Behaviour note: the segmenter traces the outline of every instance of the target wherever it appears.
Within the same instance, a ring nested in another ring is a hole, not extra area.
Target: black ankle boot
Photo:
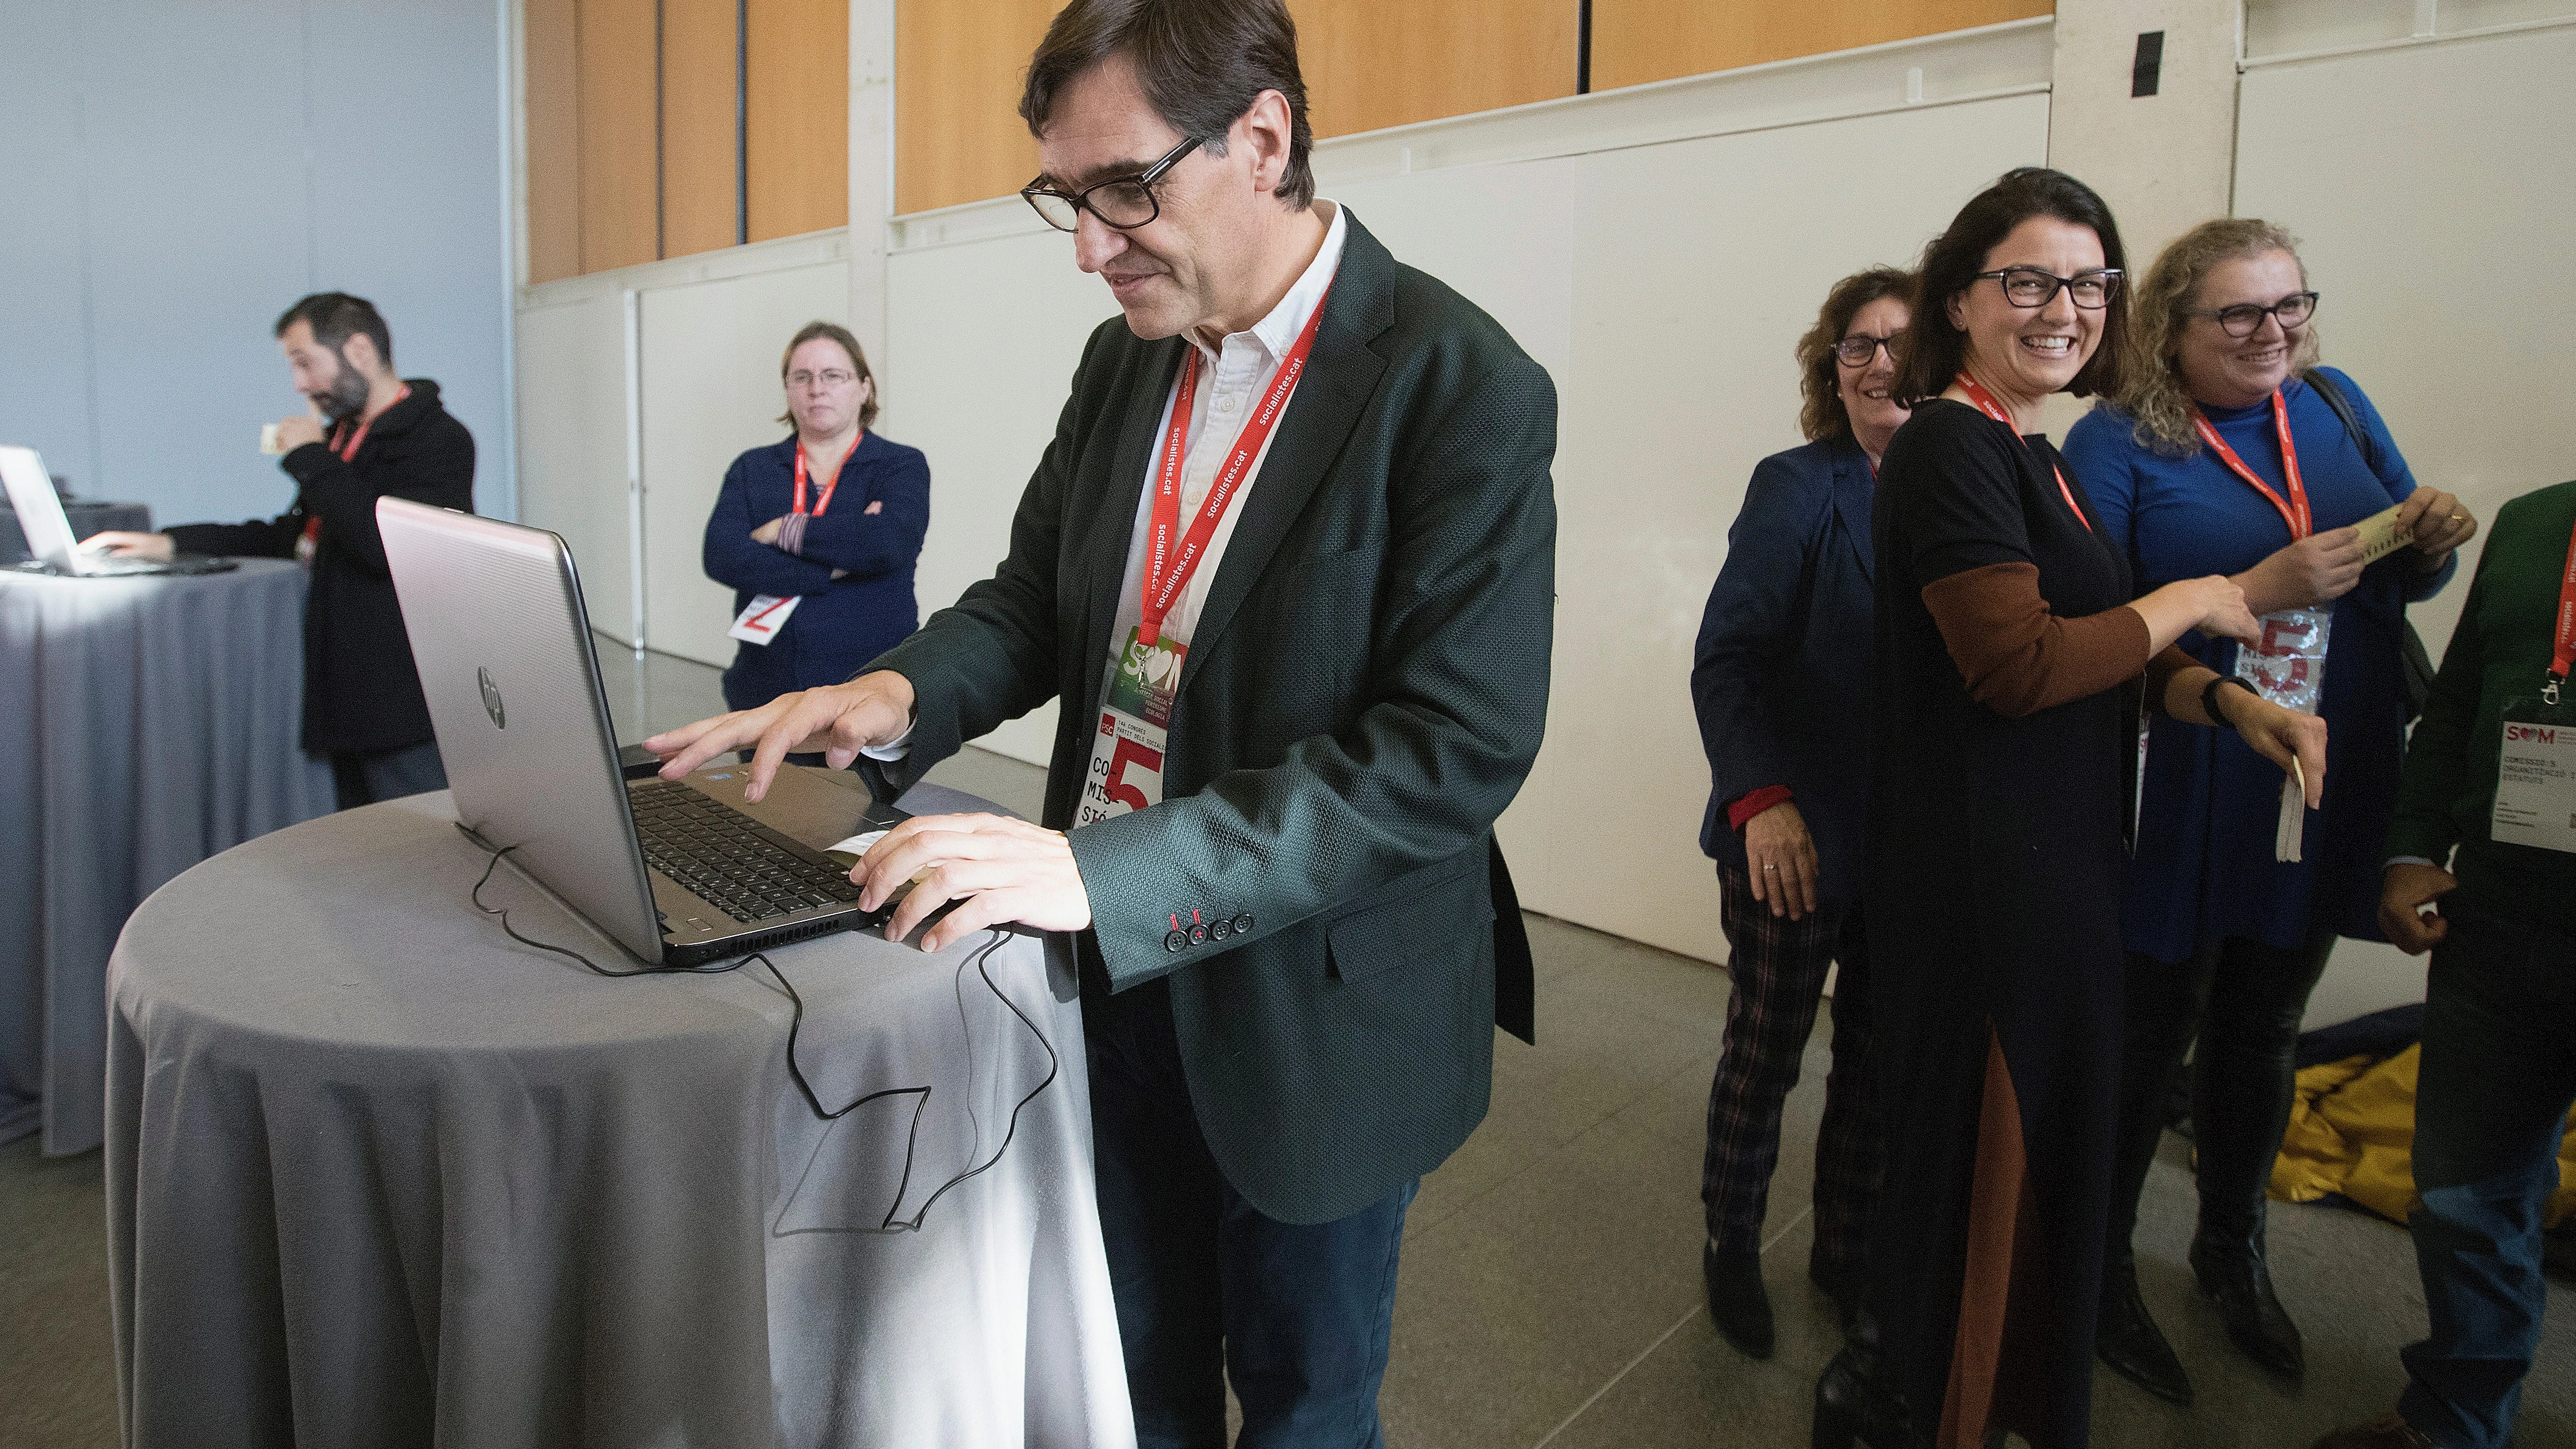
[[[1837,1322],[1848,1340],[1854,1333],[1862,1301],[1862,1274],[1854,1264],[1829,1264],[1811,1258],[1809,1275],[1812,1282],[1828,1296],[1835,1306]]]
[[[1873,1335],[1864,1315],[1851,1343],[1830,1363],[1816,1385],[1810,1449],[1851,1449],[1858,1443],[1873,1449],[1922,1449],[1929,1439],[1915,1432],[1903,1403],[1876,1381],[1877,1361]]]
[[[2193,1389],[2180,1361],[2145,1306],[2136,1279],[2134,1262],[2106,1264],[2096,1336],[2097,1357],[2125,1378],[2156,1397],[2187,1407],[2193,1402]]]
[[[2261,1247],[2259,1226],[2251,1237],[2203,1228],[2195,1238],[2188,1257],[2203,1292],[2217,1304],[2230,1336],[2237,1346],[2262,1367],[2295,1383],[2303,1379],[2304,1358],[2301,1334],[2276,1297]]]
[[[1703,1243],[1703,1270],[1712,1318],[1724,1338],[1754,1360],[1769,1360],[1775,1349],[1774,1313],[1762,1282],[1759,1253],[1720,1252],[1713,1243]]]

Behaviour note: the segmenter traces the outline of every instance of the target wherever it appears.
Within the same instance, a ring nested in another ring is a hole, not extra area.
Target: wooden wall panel
[[[580,270],[580,168],[576,0],[525,0],[523,13],[524,129],[528,284],[576,275]]]
[[[1038,170],[1036,144],[1016,112],[1027,63],[1062,0],[898,0],[896,54],[896,212],[910,213],[1016,193]]]
[[[1288,0],[1298,27],[1300,62],[1308,88],[1310,121],[1318,139],[1573,95],[1576,87],[1579,5],[1568,0]],[[1611,0],[1595,0],[1596,28],[1600,8]],[[1673,0],[1673,8],[1689,8],[1686,0]]]
[[[737,0],[661,0],[662,255],[671,257],[724,248],[738,243]]]
[[[1864,3],[1783,3],[1779,0],[1593,0],[1592,89],[1601,90],[1729,69],[2054,13],[2054,0],[1868,0]]]
[[[850,72],[848,0],[749,0],[747,14],[747,180],[749,240],[758,241],[847,225]]]
[[[579,150],[580,270],[585,273],[656,260],[659,220],[656,94],[656,0],[578,0]]]

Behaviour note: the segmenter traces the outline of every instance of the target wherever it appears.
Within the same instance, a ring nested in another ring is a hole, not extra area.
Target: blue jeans
[[[1140,1449],[1223,1449],[1227,1441],[1225,1386],[1230,1379],[1244,1416],[1239,1449],[1381,1449],[1377,1399],[1387,1360],[1402,1223],[1419,1180],[1404,1181],[1375,1204],[1335,1221],[1304,1226],[1268,1218],[1232,1188],[1210,1154],[1189,1101],[1165,986],[1158,981],[1112,997],[1087,989],[1085,1014],[1099,1206]]]
[[[2539,1339],[2544,1300],[2541,1211],[2558,1183],[2557,1155],[2576,1090],[2576,939],[2493,915],[2459,891],[2441,905],[2449,929],[2432,956],[2417,1099],[2413,1165],[2422,1204],[2409,1219],[2427,1299],[2431,1332],[2401,1353],[2411,1378],[2398,1407],[2410,1424],[2447,1449],[2499,1449],[2509,1440],[2524,1381]]]

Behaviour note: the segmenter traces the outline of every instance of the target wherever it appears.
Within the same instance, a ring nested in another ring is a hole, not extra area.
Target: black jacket
[[[1310,1224],[1344,1216],[1445,1160],[1486,1113],[1496,1022],[1528,1035],[1532,986],[1526,940],[1491,831],[1537,756],[1545,720],[1552,646],[1556,400],[1551,379],[1492,319],[1437,280],[1399,264],[1353,217],[1310,359],[1211,583],[1174,704],[1162,804],[1070,831],[1095,918],[1096,964],[1116,991],[1164,977],[1195,1115],[1228,1182],[1271,1218]],[[914,684],[918,710],[907,757],[884,770],[905,787],[962,744],[1054,697],[1061,700],[1044,823],[1069,827],[1085,781],[1133,522],[1184,341],[1142,341],[1115,317],[1093,332],[1058,427],[1020,503],[1004,563],[872,667],[897,669]]]
[[[292,510],[274,521],[176,526],[166,530],[181,550],[214,555],[292,557],[309,520],[321,520],[307,603],[303,747],[314,753],[390,750],[429,742],[434,734],[375,520],[376,499],[387,495],[470,512],[475,455],[471,433],[442,408],[436,382],[413,378],[408,395],[375,419],[352,462],[344,462],[323,443],[306,444],[285,455],[280,465],[300,485]]]

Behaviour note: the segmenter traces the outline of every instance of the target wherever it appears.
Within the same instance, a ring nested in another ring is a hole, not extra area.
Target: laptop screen
[[[0,446],[0,484],[4,484],[12,508],[32,555],[62,573],[74,572],[76,542],[56,491],[37,451],[24,447]]]

